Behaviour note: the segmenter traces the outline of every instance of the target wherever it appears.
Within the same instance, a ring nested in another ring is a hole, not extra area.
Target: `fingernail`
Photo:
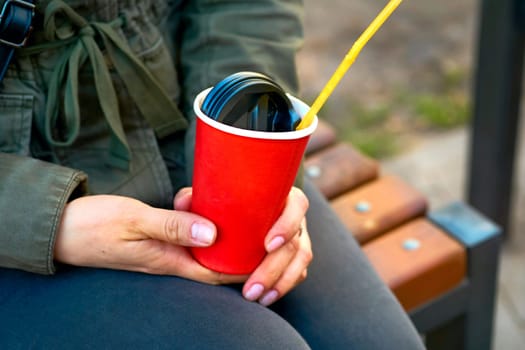
[[[214,232],[212,228],[205,224],[199,223],[194,223],[191,228],[191,234],[193,239],[197,242],[206,245],[208,245],[212,243],[214,239]]]
[[[256,283],[252,285],[244,295],[247,300],[253,301],[259,298],[262,294],[264,290],[264,286],[258,283]]]
[[[271,252],[277,249],[283,245],[285,241],[283,237],[281,236],[276,236],[278,237],[274,237],[267,246],[267,251],[270,252]]]
[[[260,304],[264,306],[268,306],[276,301],[278,297],[278,292],[275,290],[271,290],[262,297],[259,301]]]

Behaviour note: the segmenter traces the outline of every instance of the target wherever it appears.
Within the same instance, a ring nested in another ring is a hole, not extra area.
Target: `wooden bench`
[[[381,174],[379,164],[374,160],[364,155],[347,143],[337,142],[337,134],[330,125],[322,121],[307,146],[305,165],[305,173],[327,198],[342,221],[357,240],[379,275],[391,289],[411,318],[419,332],[423,335],[428,349],[491,349],[497,271],[501,233],[499,228],[468,206],[460,202],[453,203],[441,209],[429,212],[427,200],[419,191],[395,176]]]

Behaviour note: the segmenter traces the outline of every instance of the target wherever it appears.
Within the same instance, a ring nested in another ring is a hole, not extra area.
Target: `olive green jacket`
[[[294,58],[302,39],[301,1],[283,0],[205,0],[183,1],[141,0],[38,1],[35,28],[28,46],[16,53],[0,89],[0,266],[51,275],[55,270],[53,255],[55,237],[65,205],[75,197],[89,194],[108,193],[132,196],[154,206],[169,207],[175,190],[189,183],[193,149],[193,123],[192,102],[197,93],[232,73],[244,70],[259,71],[271,76],[290,92],[298,92]]]

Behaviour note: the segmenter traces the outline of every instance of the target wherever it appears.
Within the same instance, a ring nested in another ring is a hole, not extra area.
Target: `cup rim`
[[[299,130],[280,132],[273,132],[250,130],[235,127],[222,123],[218,122],[204,114],[201,109],[201,106],[205,98],[213,87],[211,87],[204,90],[197,95],[194,101],[194,112],[200,120],[214,128],[230,134],[246,137],[274,140],[284,140],[299,139],[311,135],[318,125],[318,118],[316,114],[311,124],[306,128]],[[310,107],[297,98],[289,94],[287,94],[294,108],[299,114],[300,116],[304,116]]]

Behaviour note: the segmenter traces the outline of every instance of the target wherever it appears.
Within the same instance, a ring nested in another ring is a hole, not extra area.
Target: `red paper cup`
[[[191,249],[194,258],[203,265],[213,270],[230,274],[249,274],[260,264],[266,253],[264,246],[265,237],[282,212],[288,195],[297,174],[309,137],[317,126],[317,117],[309,127],[301,130],[288,132],[266,132],[241,129],[220,123],[205,115],[201,110],[202,103],[210,89],[206,89],[197,96],[194,103],[194,110],[197,116],[196,142],[193,181],[193,195],[191,211],[209,219],[216,225],[218,231],[215,243],[209,247]],[[299,115],[304,115],[310,108],[301,101],[289,95],[294,108]]]

